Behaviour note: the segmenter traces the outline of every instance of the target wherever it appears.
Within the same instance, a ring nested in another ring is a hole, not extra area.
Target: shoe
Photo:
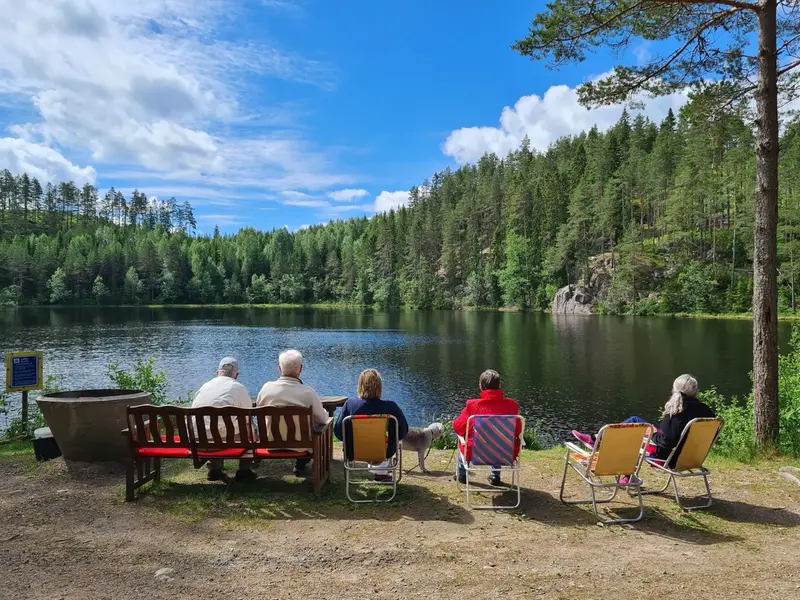
[[[386,483],[390,483],[394,480],[392,474],[388,473],[386,474],[375,474],[374,477],[374,481],[379,482]]]
[[[591,435],[580,432],[576,430],[572,430],[571,434],[590,450],[594,448],[595,441]]]
[[[493,486],[497,487],[502,485],[502,482],[500,477],[499,476],[495,476],[489,475],[487,479],[490,485]]]
[[[466,479],[466,475],[458,474],[453,477],[453,479],[459,483],[459,484],[466,485],[467,481]]]
[[[251,482],[257,480],[257,474],[248,468],[243,470],[237,470],[235,477],[236,482]]]
[[[300,478],[305,476],[305,468],[299,468],[295,467],[294,469],[293,467],[293,472],[294,476]]]
[[[622,485],[626,485],[630,482],[630,478],[627,476],[620,476],[618,480],[618,484]]]
[[[207,481],[219,481],[226,480],[227,476],[224,471],[217,469],[209,470],[207,476]]]

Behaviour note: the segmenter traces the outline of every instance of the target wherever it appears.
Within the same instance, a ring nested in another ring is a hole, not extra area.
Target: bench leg
[[[135,500],[135,480],[134,478],[136,466],[132,460],[126,467],[126,488],[125,501],[128,502]]]
[[[152,460],[154,460],[154,481],[156,482],[160,482],[161,476],[161,467],[160,458],[156,457]]]

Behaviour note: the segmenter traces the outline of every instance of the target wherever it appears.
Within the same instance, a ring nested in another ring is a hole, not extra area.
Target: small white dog
[[[424,473],[428,472],[425,466],[424,461],[427,452],[430,448],[433,440],[441,438],[445,432],[442,423],[436,422],[424,428],[410,428],[407,435],[401,442],[402,450],[407,450],[416,451],[418,455],[420,469]]]

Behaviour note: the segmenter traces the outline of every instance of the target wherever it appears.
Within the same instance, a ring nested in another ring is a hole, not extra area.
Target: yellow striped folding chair
[[[347,498],[353,503],[375,502],[389,502],[395,498],[398,483],[402,476],[402,454],[399,448],[399,422],[393,415],[380,414],[376,415],[350,415],[343,420],[343,428],[344,466]],[[375,486],[392,485],[392,492],[390,498],[357,499],[351,496],[351,487]],[[394,432],[394,438],[398,443],[394,457],[386,457],[390,431]],[[352,475],[356,473],[364,473],[378,476],[365,480],[353,480]]]
[[[648,423],[622,423],[606,425],[598,431],[593,450],[589,452],[570,442],[565,443],[566,452],[559,498],[565,504],[591,503],[596,518],[605,524],[609,524],[640,521],[643,516],[644,510],[641,491],[642,483],[639,473],[644,455],[644,450],[647,446],[654,428]],[[619,489],[627,489],[630,494],[638,497],[639,513],[635,518],[601,519],[596,505],[613,502]],[[590,488],[592,498],[585,500],[565,500],[564,492],[567,473],[569,468],[575,471]],[[596,493],[598,489],[611,490],[611,496],[598,499]]]
[[[711,507],[713,501],[708,478],[709,472],[703,465],[705,460],[714,444],[718,438],[724,422],[721,418],[714,418],[697,418],[690,421],[684,429],[677,445],[666,460],[648,457],[645,460],[652,468],[667,474],[668,479],[662,488],[644,490],[643,494],[664,493],[672,483],[676,502],[681,509],[689,511]],[[702,476],[706,491],[704,504],[685,507],[681,501],[677,485],[677,478],[689,478]]]
[[[519,453],[521,446],[518,436],[524,429],[524,419],[518,415],[472,415],[467,422],[467,438],[462,440],[460,451],[461,459],[466,471],[466,486],[459,489],[466,492],[467,505],[473,509],[498,509],[517,508],[521,501]],[[479,493],[495,493],[516,492],[516,502],[511,505],[476,505],[472,503],[472,495],[477,492],[473,480],[475,473],[480,471],[491,472],[511,472],[511,483],[506,486],[493,486],[488,489],[480,488]]]

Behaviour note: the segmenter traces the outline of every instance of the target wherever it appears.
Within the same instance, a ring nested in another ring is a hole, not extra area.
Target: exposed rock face
[[[592,310],[593,297],[585,288],[574,285],[569,285],[559,289],[554,298],[551,310],[553,314],[568,314],[591,315],[593,311]]]

